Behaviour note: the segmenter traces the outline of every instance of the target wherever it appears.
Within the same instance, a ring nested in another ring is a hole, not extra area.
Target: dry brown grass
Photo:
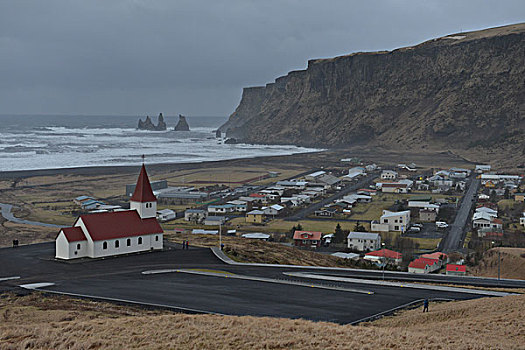
[[[498,277],[498,250],[501,250],[501,278],[518,279],[525,279],[525,248],[504,248],[493,248],[484,253],[483,257],[477,266],[470,268],[468,273],[476,276],[493,277]]]
[[[398,315],[361,326],[338,325],[333,323],[271,318],[177,314],[165,311],[146,311],[136,308],[79,300],[63,297],[47,297],[36,293],[22,298],[5,294],[0,301],[0,348],[5,349],[31,348],[36,349],[128,349],[132,348],[165,349],[171,348],[184,349],[520,349],[525,341],[523,332],[525,321],[521,314],[525,306],[525,296],[516,296],[501,298],[490,298],[430,305],[430,312],[423,314],[420,309],[402,312]]]

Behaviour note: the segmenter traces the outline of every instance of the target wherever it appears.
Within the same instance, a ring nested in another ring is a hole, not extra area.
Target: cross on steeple
[[[142,157],[141,155],[142,161],[143,166],[145,162],[145,155],[143,153]]]

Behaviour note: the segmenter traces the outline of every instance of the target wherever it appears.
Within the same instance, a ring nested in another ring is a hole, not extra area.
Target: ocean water
[[[160,132],[136,130],[139,116],[18,116],[0,115],[0,171],[44,169],[92,166],[134,165],[141,164],[141,156],[145,155],[147,164],[197,162],[310,152],[316,150],[294,146],[275,146],[242,144],[228,145],[215,138],[215,130],[226,121],[226,117],[187,117],[191,132],[172,131],[179,118],[175,116],[164,116],[169,130]],[[156,125],[157,117],[153,115],[152,120]]]

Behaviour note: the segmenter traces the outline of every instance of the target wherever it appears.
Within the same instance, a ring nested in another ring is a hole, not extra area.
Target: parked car
[[[420,232],[421,230],[421,228],[416,226],[413,226],[409,228],[408,231],[411,232]]]
[[[411,225],[414,227],[423,228],[423,224],[419,223],[415,223]]]
[[[449,226],[446,222],[438,221],[436,223],[436,227],[439,228],[447,228]]]

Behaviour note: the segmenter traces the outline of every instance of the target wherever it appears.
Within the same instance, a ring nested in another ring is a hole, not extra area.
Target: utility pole
[[[219,247],[222,252],[222,223],[220,223],[219,226]]]

